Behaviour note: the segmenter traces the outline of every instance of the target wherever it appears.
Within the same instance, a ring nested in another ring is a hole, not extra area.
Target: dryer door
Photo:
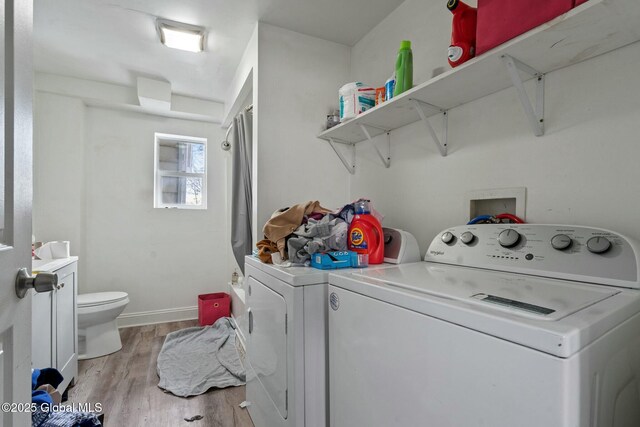
[[[250,288],[250,301],[248,351],[249,361],[258,379],[270,397],[282,417],[287,419],[287,345],[286,322],[287,313],[286,302],[282,295],[277,293],[253,277],[249,277],[247,284]]]

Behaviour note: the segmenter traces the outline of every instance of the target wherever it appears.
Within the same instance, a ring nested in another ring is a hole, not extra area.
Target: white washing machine
[[[524,224],[460,226],[445,231],[431,242],[424,262],[330,274],[329,298],[330,426],[335,427],[420,426],[457,427],[640,427],[640,332],[639,247],[636,242],[610,231],[584,227]]]

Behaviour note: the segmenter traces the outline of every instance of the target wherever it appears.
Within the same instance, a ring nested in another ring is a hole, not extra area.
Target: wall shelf
[[[544,133],[544,74],[581,62],[640,40],[640,3],[636,0],[590,0],[576,8],[495,48],[490,51],[411,89],[395,98],[371,109],[351,120],[319,133],[318,138],[330,142],[351,174],[355,173],[355,144],[365,141],[372,141],[375,137],[421,120],[425,123],[429,136],[444,157],[447,153],[447,110],[489,95],[512,86],[516,88],[524,110],[535,134],[539,136]],[[537,78],[536,100],[533,106],[524,90],[524,82]],[[442,114],[444,127],[440,138],[428,118]],[[353,152],[352,161],[348,162],[336,147],[336,143],[346,144]],[[385,158],[375,147],[386,168],[390,163],[390,155]]]

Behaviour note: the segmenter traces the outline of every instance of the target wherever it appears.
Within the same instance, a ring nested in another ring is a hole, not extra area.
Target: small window
[[[162,208],[203,209],[207,208],[206,140],[202,138],[155,133],[155,153],[154,208]]]

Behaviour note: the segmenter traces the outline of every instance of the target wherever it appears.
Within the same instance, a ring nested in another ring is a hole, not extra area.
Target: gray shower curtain
[[[248,109],[240,113],[233,121],[232,164],[232,194],[231,217],[231,243],[234,256],[243,274],[244,274],[244,256],[252,254],[252,226],[251,222],[252,212],[252,178],[251,174],[252,162],[252,110]]]

